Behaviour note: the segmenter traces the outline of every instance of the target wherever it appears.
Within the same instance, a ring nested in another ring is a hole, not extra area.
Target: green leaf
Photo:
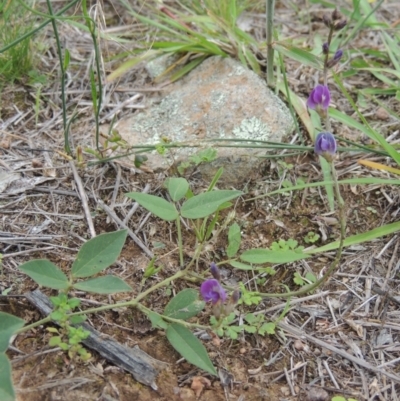
[[[246,264],[236,261],[230,261],[229,263],[231,266],[240,270],[253,270],[253,267],[250,265]]]
[[[44,259],[37,259],[25,263],[19,266],[19,269],[29,276],[37,283],[40,285],[54,289],[61,289],[59,290],[67,289],[69,286],[68,278],[58,267],[49,261]]]
[[[400,222],[395,222],[371,230],[366,232],[348,237],[344,241],[343,247],[347,247],[365,242],[371,241],[386,235],[390,235],[400,230]],[[311,249],[306,252],[309,254],[313,254],[326,252],[332,250],[337,249],[339,245],[339,241],[336,241],[329,244],[324,245],[318,248]]]
[[[0,312],[0,352],[5,352],[9,345],[10,340],[14,333],[24,326],[26,321],[10,314],[4,312]],[[1,370],[1,363],[0,368]]]
[[[69,321],[71,325],[76,325],[82,323],[86,320],[86,316],[84,315],[76,315],[78,316],[73,316],[69,318]]]
[[[64,60],[63,64],[64,70],[67,70],[69,66],[70,62],[70,53],[68,49],[65,49]]]
[[[147,315],[150,320],[152,324],[152,327],[156,328],[160,328],[166,330],[168,327],[168,323],[162,319],[162,316],[155,312],[151,311],[147,313]]]
[[[169,221],[175,220],[179,215],[177,210],[175,206],[164,199],[156,196],[142,193],[131,192],[125,195],[133,199],[137,202],[143,207],[158,217],[164,220]]]
[[[265,335],[265,333],[272,335],[275,334],[275,330],[276,326],[275,323],[271,322],[267,323],[264,323],[258,331],[259,334],[261,335]]]
[[[198,299],[199,291],[192,289],[185,289],[180,291],[176,296],[172,298],[166,306],[164,311],[164,315],[176,319],[180,319],[185,320],[198,314],[203,308],[204,310],[205,302]]]
[[[176,202],[183,198],[187,192],[189,188],[189,184],[185,178],[169,178],[165,183],[172,200]]]
[[[228,240],[227,255],[230,259],[231,258],[238,252],[240,245],[241,241],[241,237],[240,226],[236,223],[235,223],[229,228],[228,235]]]
[[[126,239],[127,233],[127,229],[114,232],[101,234],[85,243],[79,251],[77,257],[72,266],[72,276],[75,278],[88,277],[98,273],[113,264],[117,259],[120,254]]]
[[[11,365],[7,357],[4,353],[0,353],[0,400],[5,401],[15,401],[15,394],[12,381]]]
[[[62,341],[60,336],[54,336],[49,339],[49,346],[54,347],[59,345]]]
[[[301,275],[297,272],[294,273],[294,277],[293,279],[294,283],[300,286],[303,286],[305,284],[304,280]]]
[[[195,196],[183,203],[181,210],[181,216],[192,219],[202,218],[210,215],[218,210],[218,209],[223,203],[238,197],[244,193],[236,190],[218,190],[220,191],[215,191],[203,193]]]
[[[190,363],[217,377],[217,372],[210,359],[204,346],[192,333],[192,332],[182,325],[175,323],[171,323],[166,332],[167,338],[176,351]]]
[[[252,249],[244,252],[239,258],[245,262],[259,264],[266,263],[270,263],[277,264],[288,263],[307,258],[309,256],[304,253],[291,250],[286,250],[278,251],[266,249]]]
[[[317,69],[321,69],[321,62],[319,58],[311,53],[302,49],[288,45],[282,46],[284,45],[275,45],[274,48],[279,52],[285,56],[300,62],[301,64],[309,66]]]
[[[73,288],[89,292],[92,292],[100,294],[109,294],[121,292],[127,292],[132,291],[132,288],[124,281],[118,277],[111,275],[107,275],[105,276],[99,277],[80,282],[73,285]]]

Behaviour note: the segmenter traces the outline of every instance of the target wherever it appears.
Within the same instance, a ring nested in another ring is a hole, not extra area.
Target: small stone
[[[329,399],[329,394],[323,389],[319,388],[311,387],[308,392],[307,395],[307,401],[328,401]]]
[[[376,118],[380,120],[388,120],[390,116],[389,114],[384,108],[381,107],[377,110],[376,114]]]

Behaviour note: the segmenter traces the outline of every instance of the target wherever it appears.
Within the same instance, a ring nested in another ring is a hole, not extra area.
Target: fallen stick
[[[132,374],[136,381],[149,386],[157,391],[156,379],[159,371],[166,368],[168,364],[153,358],[143,351],[137,346],[130,348],[120,344],[111,337],[103,334],[96,330],[86,323],[78,324],[90,333],[90,337],[83,341],[84,345],[99,353],[105,359]],[[49,315],[53,309],[52,305],[48,297],[39,290],[37,290],[25,294],[26,298],[45,316]]]

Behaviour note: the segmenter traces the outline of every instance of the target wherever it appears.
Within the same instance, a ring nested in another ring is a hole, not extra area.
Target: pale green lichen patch
[[[249,119],[243,119],[240,126],[233,129],[233,133],[236,137],[241,139],[258,140],[262,141],[271,140],[272,135],[271,131],[266,124],[256,117],[253,117]]]

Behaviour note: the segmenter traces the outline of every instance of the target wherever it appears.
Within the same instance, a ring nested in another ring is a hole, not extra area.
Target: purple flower
[[[324,44],[323,42],[322,49],[323,54],[328,54],[329,52],[329,45],[326,41]]]
[[[227,296],[225,291],[220,284],[216,279],[209,279],[205,281],[204,281],[201,286],[200,291],[202,298],[207,302],[211,301],[214,305],[220,302],[222,303],[226,300]]]
[[[311,109],[322,110],[320,109],[325,110],[329,107],[330,99],[330,92],[327,86],[325,85],[317,85],[312,91],[307,101],[307,106]]]
[[[316,154],[325,158],[328,162],[332,162],[336,153],[337,149],[337,145],[336,140],[333,134],[329,132],[322,132],[317,135],[315,142],[314,149]]]

